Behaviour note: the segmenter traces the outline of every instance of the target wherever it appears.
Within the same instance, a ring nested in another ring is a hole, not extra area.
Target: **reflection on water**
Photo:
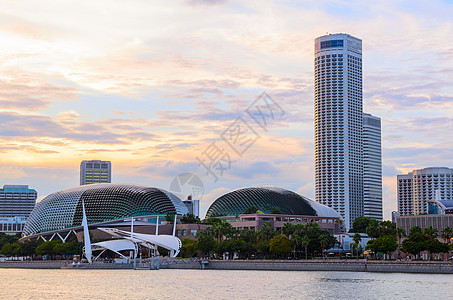
[[[143,270],[44,270],[0,269],[0,299],[144,299],[303,299],[425,299],[430,298],[453,299],[453,275],[442,275],[379,273],[332,272],[234,271],[198,270],[161,270],[157,271]]]

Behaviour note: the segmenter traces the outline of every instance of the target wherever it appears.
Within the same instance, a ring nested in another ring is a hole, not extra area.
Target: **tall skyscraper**
[[[97,183],[111,183],[111,162],[109,161],[94,160],[86,161],[85,160],[81,162],[80,171],[80,185],[90,184]]]
[[[35,189],[29,189],[29,185],[4,185],[2,190],[0,188],[0,232],[20,232],[22,230],[27,218],[36,205],[37,193]]]
[[[347,34],[330,34],[318,37],[315,41],[314,82],[315,122],[315,192],[317,201],[334,209],[344,218],[346,228],[349,229],[356,218],[364,215],[363,192],[363,139],[362,76],[362,41]]]
[[[428,201],[433,200],[453,200],[453,169],[445,167],[432,167],[415,170],[405,175],[397,175],[398,215],[402,216],[413,215],[417,215],[423,213],[428,213]]]
[[[363,156],[364,178],[363,184],[364,188],[363,196],[364,206],[364,216],[372,218],[377,220],[382,221],[383,217],[382,196],[382,167],[381,144],[381,122],[380,118],[365,113],[363,116]]]

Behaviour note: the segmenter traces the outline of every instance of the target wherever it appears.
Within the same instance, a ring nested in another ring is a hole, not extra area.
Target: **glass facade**
[[[343,47],[343,40],[330,40],[326,41],[322,41],[320,44],[320,48],[323,49],[328,48]]]

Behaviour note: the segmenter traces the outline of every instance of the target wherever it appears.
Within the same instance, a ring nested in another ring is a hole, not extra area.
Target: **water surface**
[[[162,270],[156,271],[144,270],[49,270],[15,269],[0,269],[0,299],[164,299],[321,299],[453,299],[453,275],[380,273],[340,272],[266,271],[192,270]]]

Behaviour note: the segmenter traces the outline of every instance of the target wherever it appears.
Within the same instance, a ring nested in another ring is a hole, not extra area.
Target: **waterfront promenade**
[[[181,260],[161,261],[160,265],[160,269],[199,269],[203,266],[205,270],[257,270],[280,271],[338,271],[361,272],[413,273],[438,274],[453,274],[453,263],[448,261],[394,261],[338,260],[266,260],[197,260],[191,259],[186,261]],[[134,265],[131,263],[120,264],[108,263],[95,263],[91,265],[85,264],[73,266],[69,261],[27,261],[23,262],[19,261],[0,262],[0,268],[52,269],[133,269]],[[146,269],[146,263],[141,263],[141,269]]]

